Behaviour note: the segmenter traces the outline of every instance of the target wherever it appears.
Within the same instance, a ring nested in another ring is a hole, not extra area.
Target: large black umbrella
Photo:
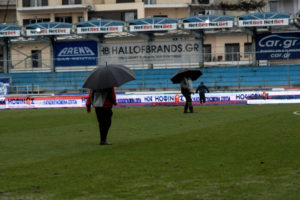
[[[197,80],[202,74],[202,73],[199,69],[191,68],[185,68],[180,70],[172,76],[171,81],[174,83],[172,84],[180,83],[183,78],[186,77],[190,77],[192,81]]]
[[[126,67],[122,65],[108,65],[104,66],[100,66],[94,69],[89,75],[86,79],[83,85],[83,88],[89,88],[95,90],[99,90],[113,87],[117,87],[123,84],[132,80],[135,80],[135,72],[134,72],[127,67]]]

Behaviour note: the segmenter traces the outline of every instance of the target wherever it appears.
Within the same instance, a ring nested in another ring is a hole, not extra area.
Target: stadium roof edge
[[[125,21],[116,20],[102,19],[92,19],[94,20],[90,20],[76,23],[75,25],[78,27],[91,27],[108,26],[123,26],[125,25]]]
[[[41,29],[58,28],[72,28],[73,25],[71,23],[55,22],[41,22],[39,23],[35,23],[29,24],[24,27],[27,29],[35,29],[39,28]]]
[[[4,31],[17,30],[21,30],[22,28],[23,27],[18,25],[12,24],[6,24],[2,23],[4,24],[0,24],[0,31]]]
[[[143,18],[129,21],[129,24],[132,25],[139,25],[156,24],[165,24],[174,23],[178,23],[178,19],[176,18],[160,17],[146,17],[148,18]]]
[[[206,22],[208,20],[211,22],[229,21],[234,21],[234,17],[233,16],[225,15],[205,15],[199,14],[201,15],[198,15],[182,18],[183,22]]]
[[[252,13],[239,16],[238,19],[243,20],[252,20],[269,19],[275,19],[290,18],[291,16],[292,15],[288,13],[272,12],[259,12],[257,13]]]

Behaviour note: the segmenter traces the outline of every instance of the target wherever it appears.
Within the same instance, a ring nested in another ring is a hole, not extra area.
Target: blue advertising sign
[[[257,60],[275,60],[296,59],[300,59],[300,32],[296,32],[294,33],[276,33],[272,34],[270,33],[262,34],[258,34],[256,38],[256,56]]]
[[[73,41],[71,42],[56,42],[54,46],[55,61],[55,65],[56,67],[61,66],[93,66],[98,64],[97,59],[98,55],[97,42],[93,41]]]

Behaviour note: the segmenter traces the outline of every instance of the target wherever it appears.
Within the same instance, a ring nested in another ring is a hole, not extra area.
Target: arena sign
[[[110,63],[135,64],[149,64],[178,63],[185,63],[189,62],[196,63],[200,61],[202,56],[201,51],[200,45],[197,40],[186,40],[182,41],[168,41],[142,42],[120,43],[103,43],[100,48],[101,59],[101,64]]]
[[[233,21],[221,21],[217,22],[198,22],[188,23],[184,23],[184,29],[205,29],[222,28],[229,28],[233,27]]]
[[[67,35],[71,33],[71,28],[56,28],[44,29],[40,29],[36,28],[38,29],[27,29],[26,31],[26,35],[29,36],[37,36],[54,35]]]
[[[268,33],[264,34],[258,34],[256,38],[256,52],[257,52],[256,56],[257,60],[273,60],[294,59],[300,59],[300,32],[296,32],[294,33],[282,33],[272,34]]]
[[[248,20],[239,20],[238,25],[239,23],[239,27],[254,27],[271,26],[276,26],[289,25],[289,20],[288,18],[284,18],[282,19],[266,19]]]
[[[77,29],[77,33],[79,34],[96,33],[105,33],[122,32],[123,30],[123,26],[109,26],[105,27],[78,27]]]
[[[97,59],[98,53],[97,46],[97,42],[93,41],[73,41],[71,42],[57,42],[54,44],[55,66],[91,66],[97,65]]]

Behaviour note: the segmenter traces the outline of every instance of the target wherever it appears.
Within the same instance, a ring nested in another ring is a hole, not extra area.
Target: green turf
[[[300,111],[300,105],[274,105],[254,106],[201,106],[195,107],[196,114],[183,114],[183,107],[114,108],[113,123],[108,138],[113,146],[99,146],[99,136],[95,113],[86,114],[84,109],[46,109],[24,110],[0,110],[0,200],[15,199],[21,200],[44,199],[54,200],[117,199],[190,200],[194,199],[217,200],[298,200],[300,195],[300,116],[292,114],[296,111]]]

